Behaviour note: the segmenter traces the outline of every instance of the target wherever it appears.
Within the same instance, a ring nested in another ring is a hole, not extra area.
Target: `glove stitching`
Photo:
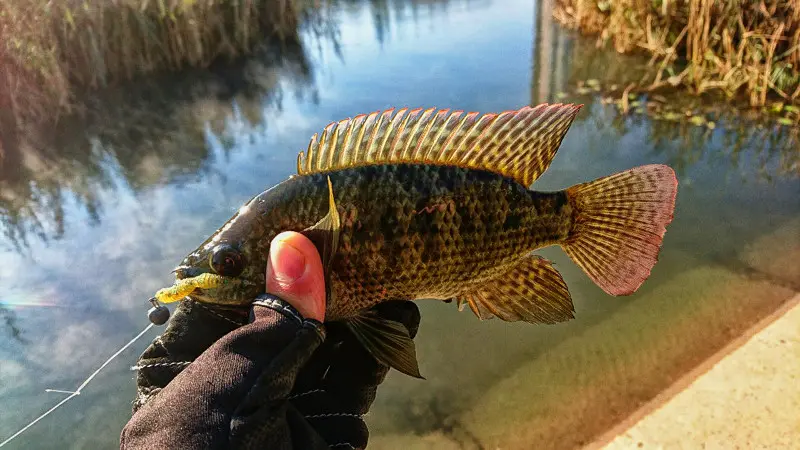
[[[160,390],[160,388],[156,387],[143,387],[139,389],[139,392],[144,395],[150,395],[154,392],[156,392]]]
[[[229,318],[200,303],[196,301],[195,305],[201,308],[215,316],[222,319],[226,321],[234,324],[238,327],[244,325],[244,322],[239,322]]]
[[[337,447],[347,447],[351,449],[355,450],[356,446],[355,448],[351,443],[345,442],[339,442],[341,443],[332,444],[328,446],[332,448]]]
[[[304,319],[302,325],[303,328],[309,328],[313,330],[317,335],[321,342],[325,341],[326,337],[326,332],[322,323],[314,319]]]
[[[302,325],[304,321],[299,312],[293,307],[286,302],[270,294],[263,294],[255,298],[257,299],[252,304],[270,308],[279,312],[290,318],[295,320]]]
[[[144,405],[148,402],[160,392],[162,388],[156,388],[148,392],[142,392],[138,393],[136,398],[134,400],[133,404],[136,410],[137,409]]]
[[[155,348],[156,347],[166,348],[161,335],[160,335],[153,339],[152,344]]]
[[[327,392],[323,389],[316,389],[301,393],[300,393],[287,397],[287,400],[289,400],[297,398],[316,393],[323,393]]]
[[[358,419],[362,419],[363,415],[347,413],[326,413],[328,414],[323,414],[303,416],[308,419],[317,418],[342,417],[350,417]]]
[[[177,361],[179,362],[158,363],[154,363],[134,366],[130,367],[130,370],[133,371],[139,370],[145,368],[159,367],[178,366],[187,366],[193,362],[191,361]]]

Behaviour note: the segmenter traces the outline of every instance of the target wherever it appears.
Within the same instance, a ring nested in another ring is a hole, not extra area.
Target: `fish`
[[[391,108],[333,122],[312,137],[306,150],[298,154],[297,173],[252,198],[176,267],[174,285],[157,291],[154,300],[167,304],[188,297],[198,302],[225,307],[248,305],[265,290],[265,273],[271,240],[283,230],[304,233],[320,250],[326,282],[326,322],[343,322],[377,360],[413,377],[421,378],[414,344],[403,324],[379,318],[369,308],[389,300],[435,300],[456,303],[459,312],[468,307],[477,318],[551,325],[575,318],[570,290],[552,262],[532,252],[558,244],[598,287],[613,297],[637,292],[656,264],[666,229],[673,218],[678,180],[669,165],[648,164],[556,191],[532,191],[531,186],[548,168],[582,105],[546,103],[498,113],[482,113],[432,108]]]

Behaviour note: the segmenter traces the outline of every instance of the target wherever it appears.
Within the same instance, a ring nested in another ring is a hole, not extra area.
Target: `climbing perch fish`
[[[496,114],[429,109],[392,109],[331,123],[298,155],[297,174],[251,199],[226,223],[185,259],[176,270],[177,284],[155,295],[162,302],[176,301],[186,295],[199,302],[220,305],[247,305],[265,289],[264,276],[271,239],[284,230],[302,231],[316,244],[322,255],[327,291],[326,321],[344,321],[368,350],[379,360],[407,374],[420,377],[413,342],[399,323],[385,321],[367,312],[371,306],[390,299],[455,301],[460,311],[467,305],[478,318],[535,323],[557,323],[572,319],[574,310],[568,287],[550,261],[531,252],[556,244],[600,287],[610,295],[631,295],[648,277],[657,259],[666,229],[672,218],[678,184],[673,170],[663,165],[646,165],[550,193],[528,189],[550,165],[563,138],[581,106],[569,104],[544,104]]]

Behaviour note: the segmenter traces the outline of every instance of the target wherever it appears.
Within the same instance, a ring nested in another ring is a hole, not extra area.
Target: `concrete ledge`
[[[795,448],[800,439],[800,293],[771,316],[765,318],[748,333],[718,352],[718,356],[700,366],[618,426],[612,429],[585,449],[672,448],[767,448],[773,449]]]

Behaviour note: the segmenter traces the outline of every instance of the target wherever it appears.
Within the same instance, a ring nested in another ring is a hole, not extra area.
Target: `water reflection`
[[[17,322],[16,316],[12,310],[0,307],[0,317],[2,317],[2,321],[4,326],[9,332],[10,337],[15,340],[19,341],[21,343],[26,343],[25,339],[22,335],[22,330],[18,327]]]
[[[118,181],[111,178],[117,167],[124,183],[136,191],[150,187],[178,182],[187,176],[204,176],[210,154],[207,138],[210,133],[229,150],[232,136],[242,135],[242,130],[225,129],[230,119],[242,118],[248,125],[247,133],[264,133],[266,127],[262,111],[266,106],[280,110],[282,100],[287,93],[294,94],[294,102],[307,98],[316,104],[319,94],[313,81],[311,56],[305,48],[309,43],[330,46],[335,54],[341,57],[337,26],[333,18],[338,12],[357,13],[368,7],[374,26],[376,40],[382,44],[391,38],[391,23],[398,27],[410,20],[416,24],[422,15],[432,21],[447,15],[451,0],[429,0],[425,1],[334,1],[325,9],[307,13],[303,18],[303,29],[307,30],[305,43],[286,43],[280,48],[267,45],[254,55],[232,65],[219,65],[207,70],[190,71],[175,75],[145,78],[122,89],[109,90],[82,100],[82,115],[62,118],[54,130],[8,128],[2,135],[0,167],[0,225],[6,244],[23,251],[31,238],[46,241],[64,237],[65,203],[73,200],[87,215],[89,224],[98,225],[103,209],[97,191],[113,188]],[[470,8],[479,1],[456,2],[463,8]]]
[[[14,145],[3,146],[8,150],[0,181],[0,210],[2,214],[2,230],[7,243],[21,250],[32,237],[45,241],[64,236],[65,204],[72,202],[87,214],[89,225],[98,225],[104,206],[97,195],[121,182],[136,192],[149,187],[179,182],[184,177],[208,175],[205,163],[210,156],[207,138],[209,132],[226,142],[231,131],[225,128],[234,114],[246,122],[253,133],[264,133],[263,108],[279,108],[283,97],[288,92],[314,98],[309,62],[301,46],[281,50],[269,49],[239,64],[156,79],[149,78],[123,89],[111,90],[86,99],[84,116],[63,118],[54,130],[47,132],[40,130]]]
[[[573,36],[565,30],[559,27],[552,15],[554,5],[552,0],[535,1],[534,17],[532,70],[533,74],[531,85],[531,104],[547,103],[556,101],[556,94],[568,90],[569,76],[572,72],[571,62],[573,42]]]
[[[266,52],[234,66],[158,80],[99,96],[88,103],[85,117],[66,120],[49,135],[23,137],[14,166],[0,181],[0,201],[6,249],[0,249],[0,276],[4,287],[0,303],[0,364],[0,404],[19,406],[19,416],[0,418],[0,439],[54,402],[40,393],[45,387],[68,388],[81,381],[100,362],[144,326],[144,300],[166,281],[173,265],[251,196],[293,173],[296,154],[313,134],[332,120],[394,106],[438,106],[491,112],[555,99],[577,81],[593,77],[611,82],[629,69],[613,53],[601,52],[557,28],[547,14],[548,1],[339,1],[307,24],[302,48]],[[602,401],[581,400],[559,381],[559,376],[598,382],[606,370],[629,374],[619,367],[626,355],[641,362],[641,377],[654,380],[640,398],[653,394],[666,378],[645,371],[660,369],[642,349],[628,343],[621,357],[613,346],[604,349],[602,365],[590,378],[582,364],[592,359],[583,335],[637,307],[649,313],[626,321],[634,338],[644,323],[654,330],[662,323],[692,324],[693,308],[707,312],[719,306],[714,297],[691,303],[669,287],[697,266],[737,262],[742,243],[752,243],[799,216],[797,176],[780,168],[792,166],[783,136],[755,128],[703,130],[621,116],[593,95],[578,98],[587,105],[564,142],[556,160],[536,188],[557,189],[639,164],[665,161],[677,169],[681,182],[676,220],[668,232],[663,260],[638,295],[624,299],[607,298],[556,248],[541,253],[557,263],[576,301],[577,320],[557,327],[541,327],[478,321],[468,313],[455,314],[451,305],[425,304],[418,348],[426,382],[390,375],[368,420],[379,449],[381,436],[441,434],[468,447],[475,444],[474,427],[463,416],[482,401],[497,405],[514,396],[536,403],[602,406]],[[126,367],[154,334],[96,381],[70,410],[28,436],[25,444],[44,447],[71,441],[75,447],[112,447],[128,414],[134,387]],[[483,395],[526,366],[542,376],[540,386],[514,386],[487,401]],[[591,430],[576,432],[584,415],[552,416],[552,429],[579,439],[591,437]],[[722,319],[707,321],[709,329],[733,328],[726,313],[747,308],[722,304]],[[717,267],[705,284],[728,281]],[[609,420],[630,410],[626,403],[603,417]],[[46,305],[9,309],[1,305]],[[688,309],[668,309],[667,305],[691,305]],[[383,441],[386,448],[397,448],[397,441]],[[498,420],[518,410],[501,410]],[[559,365],[547,365],[557,353]],[[656,295],[664,288],[671,298]]]
[[[89,225],[99,224],[103,207],[97,195],[99,190],[112,189],[116,182],[110,179],[111,168],[117,165],[126,184],[136,191],[147,187],[173,183],[186,177],[207,175],[209,150],[206,139],[209,131],[230,149],[230,133],[224,127],[235,111],[257,133],[265,133],[262,111],[268,104],[279,110],[286,91],[317,101],[319,94],[312,80],[311,65],[306,51],[300,45],[277,52],[273,47],[239,64],[172,77],[150,78],[125,89],[108,91],[85,102],[85,116],[66,118],[50,133],[27,134],[23,141],[17,132],[5,135],[5,155],[0,176],[0,226],[8,244],[21,251],[31,237],[44,241],[64,236],[65,202],[74,202],[86,212]],[[749,121],[728,117],[720,123],[722,131],[714,132],[687,124],[619,116],[608,106],[608,111],[581,117],[577,120],[591,120],[598,129],[612,128],[619,136],[645,125],[648,138],[678,171],[695,164],[714,138],[724,140],[722,157],[727,157],[733,171],[740,171],[742,159],[757,163],[759,177],[768,180],[777,175],[800,173],[800,158],[790,129],[755,128]],[[632,76],[630,68],[638,65],[617,63],[621,56],[609,51],[598,51],[592,42],[578,40],[573,34],[558,27],[552,17],[552,1],[534,3],[531,104],[560,100],[557,96],[582,80],[596,78],[605,83],[621,83]],[[432,21],[446,17],[453,2],[440,0],[423,2],[381,1],[367,2],[377,41],[383,46],[392,35],[390,26],[403,27],[408,20],[418,25],[421,15]],[[328,14],[310,16],[306,25],[329,42],[336,54],[341,56],[335,23]],[[353,14],[362,10],[361,2],[338,2],[334,5]],[[474,8],[476,1],[455,2],[459,8]],[[587,95],[576,100],[591,104],[599,98]]]
[[[621,115],[612,105],[602,101],[599,88],[612,86],[618,98],[626,84],[643,77],[646,65],[641,57],[618,54],[611,49],[599,49],[593,39],[579,39],[576,33],[559,27],[552,15],[552,0],[538,2],[534,31],[533,79],[531,85],[531,103],[562,101],[584,102],[588,105],[603,103],[607,106],[590,115],[580,115],[578,120],[588,120],[599,130],[610,129],[619,137],[644,130],[645,138],[679,174],[712,153],[714,159],[727,164],[731,174],[740,174],[743,182],[755,178],[765,182],[773,182],[776,178],[800,176],[800,134],[797,129],[771,123],[745,111],[734,110],[726,100],[709,96],[697,98],[676,91],[667,95],[644,96],[640,101],[654,109],[668,108],[681,114],[691,113],[713,120],[716,126],[712,129],[684,120],[656,120],[643,114]],[[587,80],[591,80],[596,88],[584,87]]]

